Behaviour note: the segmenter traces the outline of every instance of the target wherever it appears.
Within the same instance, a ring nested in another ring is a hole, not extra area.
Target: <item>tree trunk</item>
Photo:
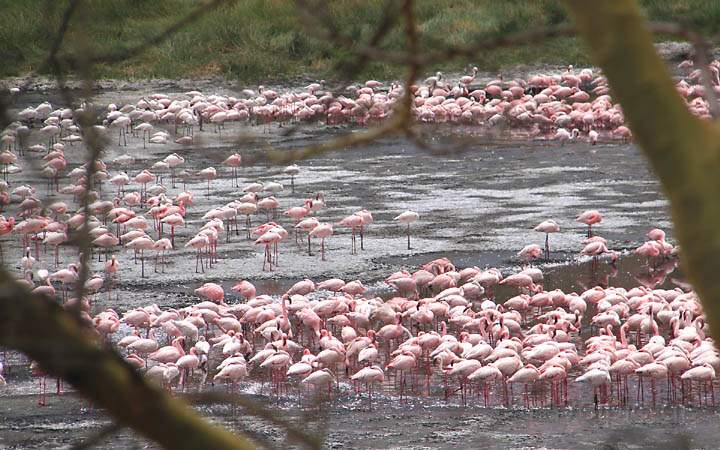
[[[668,68],[655,51],[648,26],[635,0],[564,0],[580,33],[588,45],[592,57],[608,78],[614,99],[620,102],[635,139],[649,160],[661,182],[670,201],[676,236],[682,248],[683,267],[701,299],[714,336],[720,336],[720,195],[720,129],[718,123],[705,120],[693,116],[676,90]]]

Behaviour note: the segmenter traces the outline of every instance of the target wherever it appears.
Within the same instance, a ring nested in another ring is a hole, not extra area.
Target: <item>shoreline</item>
[[[175,79],[163,78],[102,78],[94,80],[93,90],[98,91],[118,90],[135,91],[153,89],[162,90],[222,89],[232,92],[241,90],[249,86],[256,86],[264,81],[244,82],[221,75]],[[560,73],[565,69],[566,65],[537,64],[539,65],[519,65],[504,67],[497,70],[479,70],[478,75],[479,84],[492,80],[501,72],[507,79],[524,78],[541,73],[551,74]],[[30,74],[0,79],[0,88],[5,89],[20,87],[22,92],[42,92],[59,89],[54,76]],[[656,44],[656,48],[662,57],[670,63],[676,63],[692,55],[692,45],[684,42],[663,42]],[[293,89],[318,81],[321,77],[310,74],[302,74],[289,77],[283,80],[274,80],[265,84],[274,89]],[[329,80],[328,85],[335,88],[359,83],[361,80]],[[66,79],[66,85],[73,90],[81,90],[83,82],[71,75]],[[461,72],[449,72],[444,75],[449,79],[457,79],[467,73]],[[720,47],[713,48],[712,55],[720,55]],[[588,67],[596,73],[600,72],[597,67]],[[432,74],[427,72],[418,82]],[[387,79],[386,84],[397,80]]]

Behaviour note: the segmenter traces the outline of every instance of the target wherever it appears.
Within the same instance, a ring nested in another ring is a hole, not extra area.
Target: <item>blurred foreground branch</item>
[[[194,10],[156,35],[140,43],[126,49],[116,52],[104,54],[94,55],[80,59],[71,55],[66,55],[55,63],[61,63],[75,70],[82,69],[85,64],[114,64],[138,56],[154,46],[158,45],[165,41],[182,29],[198,20],[206,14],[218,8],[223,5],[233,2],[235,0],[213,0],[208,2],[203,2]]]
[[[115,352],[107,349],[92,329],[80,324],[76,317],[65,311],[57,304],[45,298],[32,294],[12,279],[3,269],[0,273],[0,345],[19,350],[38,362],[48,374],[65,379],[93,403],[106,409],[119,423],[130,427],[147,437],[170,449],[254,449],[254,445],[244,437],[235,435],[226,429],[212,424],[203,418],[183,402],[150,385]]]

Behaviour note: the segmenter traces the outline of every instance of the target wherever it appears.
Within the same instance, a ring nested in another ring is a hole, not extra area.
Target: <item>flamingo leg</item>
[[[410,225],[408,222],[407,227],[407,249],[410,250],[411,250],[410,237]]]
[[[549,237],[549,233],[546,233],[545,242],[546,259],[550,259]]]

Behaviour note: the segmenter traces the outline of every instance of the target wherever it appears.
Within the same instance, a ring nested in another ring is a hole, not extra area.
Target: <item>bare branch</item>
[[[81,209],[85,214],[83,223],[75,240],[81,255],[81,262],[76,290],[76,297],[78,301],[71,306],[71,310],[79,316],[81,310],[86,281],[89,275],[89,261],[92,245],[89,230],[89,221],[90,217],[88,206],[93,187],[94,178],[97,171],[97,163],[103,150],[97,132],[93,127],[96,119],[95,112],[86,110],[76,119],[85,135],[85,142],[89,152],[86,171],[86,184],[81,200]],[[73,105],[74,99],[72,94],[66,85],[62,65],[57,56],[60,51],[72,17],[77,10],[80,0],[72,0],[67,8],[47,60],[47,66],[55,77],[64,102],[69,106]],[[88,98],[91,94],[92,83],[90,65],[85,57],[78,59],[77,70],[83,78],[84,92]]]
[[[93,434],[89,437],[74,445],[70,450],[86,450],[96,446],[100,444],[105,440],[120,431],[123,427],[113,422],[105,426]]]
[[[47,59],[41,68],[41,73],[43,66],[52,68],[52,72],[60,73],[59,62],[57,58],[68,29],[70,21],[77,10],[77,6],[80,4],[80,0],[70,0],[66,9],[63,15],[59,29],[55,39],[54,39]]]
[[[344,48],[349,51],[361,56],[367,60],[374,60],[402,64],[406,64],[406,57],[407,53],[403,51],[391,51],[378,48],[379,41],[374,44],[367,45],[356,42],[350,37],[343,35],[331,16],[327,12],[325,8],[319,8],[310,3],[306,0],[296,0],[298,9],[306,23],[306,30],[317,38],[322,40],[329,41]],[[379,34],[379,27],[375,35]]]
[[[381,43],[396,23],[398,18],[397,9],[397,2],[393,0],[387,0],[383,9],[383,16],[374,33],[365,47],[370,48],[378,48]],[[360,72],[371,59],[369,55],[365,53],[360,53],[355,61],[349,64],[341,70],[340,76],[349,77]]]

